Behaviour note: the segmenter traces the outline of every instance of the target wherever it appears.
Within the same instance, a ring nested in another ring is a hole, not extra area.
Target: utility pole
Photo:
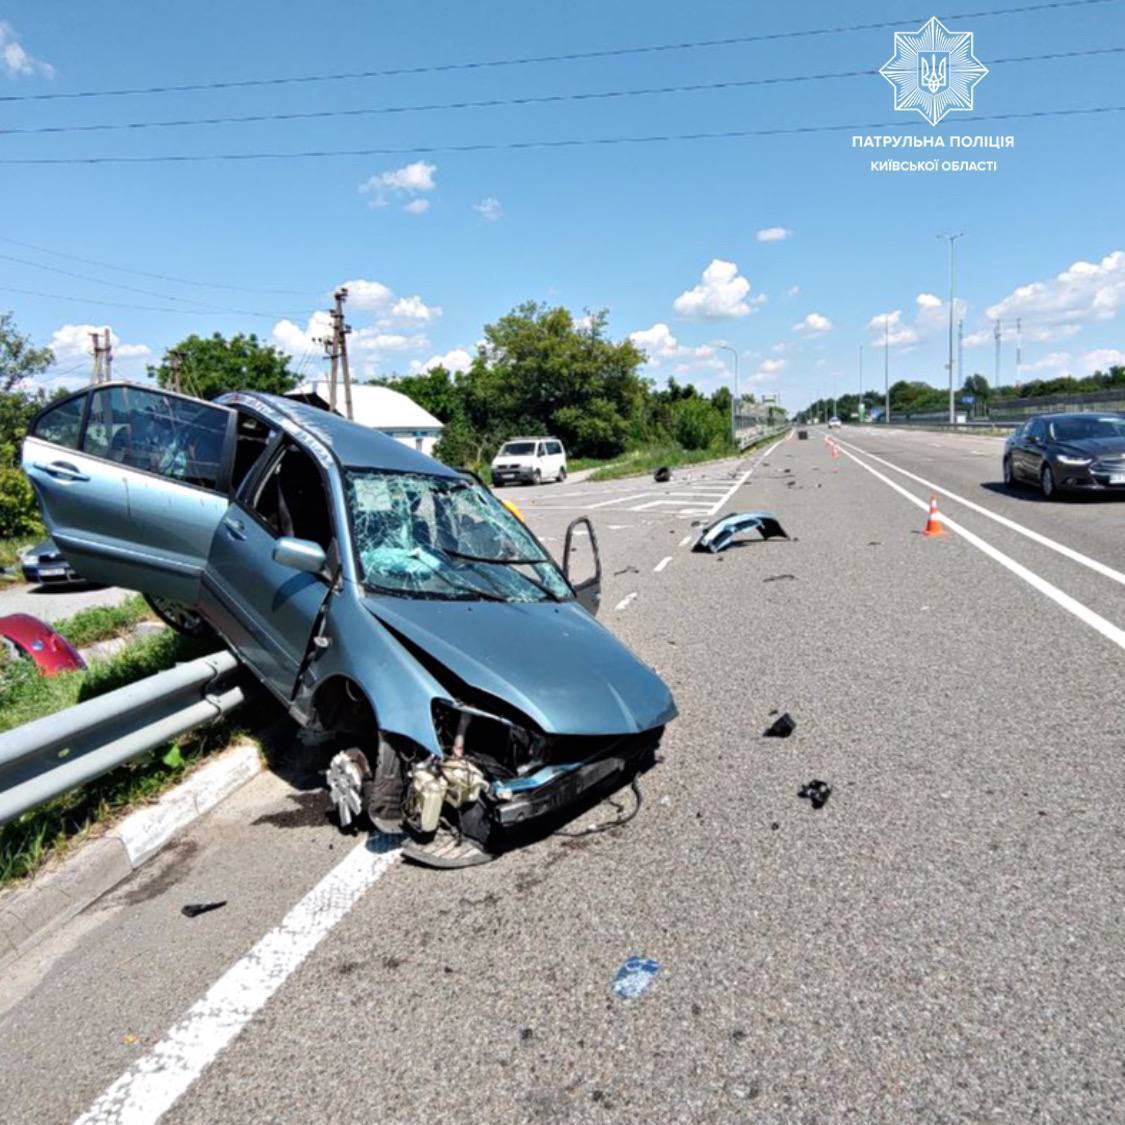
[[[857,411],[858,415],[858,419],[861,423],[864,417],[863,366],[863,357],[864,347],[862,343],[859,346],[859,397]]]
[[[348,294],[347,288],[342,287],[334,292],[334,307],[329,312],[331,327],[331,336],[316,338],[316,342],[321,343],[330,362],[329,391],[329,409],[335,412],[337,405],[337,389],[341,368],[343,373],[345,404],[345,413],[349,420],[353,420],[353,414],[350,372],[347,353],[346,337],[351,331],[351,327],[346,324],[344,319],[343,306]]]
[[[885,385],[885,424],[890,425],[889,367],[889,320],[888,316],[884,315],[884,363]]]
[[[998,387],[1000,383],[1001,349],[1001,339],[1002,335],[1001,326],[1001,322],[998,318],[994,323],[994,343],[995,347],[994,370],[994,379],[993,383],[994,387]]]
[[[955,302],[955,241],[964,236],[964,232],[959,232],[955,234],[940,234],[935,237],[947,239],[949,244],[949,306],[948,329],[948,358],[949,386],[949,423],[953,426],[956,422],[954,391],[953,336],[954,306]]]
[[[88,333],[92,341],[94,359],[91,382],[97,384],[109,381],[112,376],[112,346],[110,330],[107,326],[104,331],[104,344],[102,340],[102,334],[96,331]]]
[[[183,393],[182,376],[182,364],[184,356],[182,352],[178,350],[173,350],[168,353],[172,389],[178,393]]]

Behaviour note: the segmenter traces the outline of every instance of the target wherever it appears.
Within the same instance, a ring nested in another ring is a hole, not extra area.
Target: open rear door
[[[589,518],[581,515],[568,526],[565,536],[563,566],[564,574],[574,591],[579,604],[595,617],[600,606],[602,573],[599,547],[595,531]]]

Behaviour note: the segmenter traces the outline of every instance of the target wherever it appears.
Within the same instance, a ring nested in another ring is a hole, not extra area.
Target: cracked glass
[[[352,468],[345,471],[345,492],[364,584],[381,593],[461,600],[488,600],[519,603],[570,600],[574,595],[557,567],[520,522],[483,487],[466,479]]]

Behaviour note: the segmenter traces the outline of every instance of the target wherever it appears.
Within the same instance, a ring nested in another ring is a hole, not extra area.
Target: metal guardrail
[[[239,664],[231,653],[223,651],[183,664],[59,712],[0,734],[0,824],[91,780],[204,723],[224,715],[243,701],[243,689],[229,681]]]
[[[743,430],[736,433],[737,442],[740,449],[744,449],[750,443],[783,433],[792,427],[792,423],[788,422],[774,428],[773,429],[765,428],[754,430]]]
[[[988,430],[1012,431],[1022,425],[1022,421],[1003,421],[987,418],[975,419],[961,423],[952,424],[920,419],[895,419],[892,415],[891,427],[914,428],[923,430],[967,433]],[[870,423],[869,428],[878,429],[883,423]]]

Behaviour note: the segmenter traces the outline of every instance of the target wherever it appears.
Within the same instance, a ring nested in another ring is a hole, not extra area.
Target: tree
[[[54,363],[54,354],[49,347],[35,348],[28,337],[18,332],[11,313],[2,313],[0,317],[0,391],[10,392],[22,381],[43,373]]]
[[[193,334],[166,352],[160,365],[148,367],[148,371],[162,387],[173,387],[172,353],[180,355],[180,385],[184,392],[211,400],[224,392],[247,390],[283,394],[293,389],[299,380],[288,368],[289,357],[277,348],[260,342],[255,334],[239,334],[228,340],[218,333],[205,339]]]

